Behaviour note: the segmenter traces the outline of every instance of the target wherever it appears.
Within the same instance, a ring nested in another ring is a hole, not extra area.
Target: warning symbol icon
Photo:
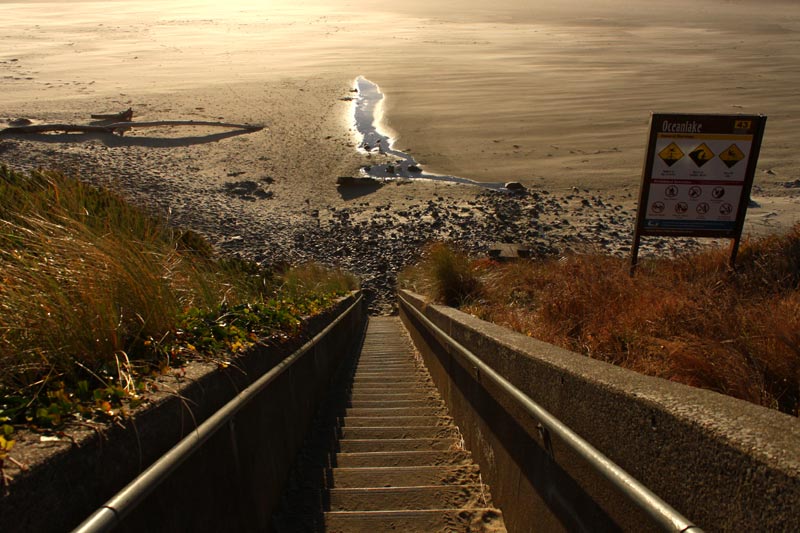
[[[673,142],[658,153],[659,157],[668,165],[666,166],[671,166],[679,160],[685,155],[678,146],[678,145]]]
[[[706,163],[712,159],[715,155],[705,143],[703,143],[689,153],[689,157],[693,160],[698,167],[702,167]]]
[[[729,169],[736,165],[740,161],[744,159],[745,156],[741,149],[735,144],[733,144],[721,153],[719,157]]]

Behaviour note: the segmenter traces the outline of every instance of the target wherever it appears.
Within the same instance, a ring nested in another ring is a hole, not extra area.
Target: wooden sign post
[[[641,236],[682,236],[732,239],[730,264],[733,268],[738,249],[766,121],[766,116],[677,114],[652,114],[648,146],[644,165],[631,258],[631,275],[635,273]]]

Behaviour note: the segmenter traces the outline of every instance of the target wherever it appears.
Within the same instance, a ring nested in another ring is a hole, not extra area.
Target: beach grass
[[[676,258],[655,258],[642,261],[635,277],[628,276],[629,262],[625,259],[600,255],[571,255],[543,260],[500,263],[485,259],[471,261],[454,251],[443,252],[441,244],[430,248],[420,263],[402,274],[401,284],[440,301],[454,303],[440,287],[454,284],[455,275],[435,276],[444,270],[440,264],[460,264],[474,280],[460,299],[460,309],[476,316],[573,351],[649,375],[715,391],[798,416],[800,400],[800,226],[795,226],[788,234],[748,240],[741,247],[735,273],[727,269],[728,250],[712,249]]]
[[[303,317],[319,313],[357,286],[353,276],[314,265],[271,271],[240,260],[218,257],[200,234],[172,229],[166,222],[131,206],[111,191],[94,187],[60,173],[44,171],[21,173],[2,166],[0,170],[0,400],[0,423],[58,427],[66,415],[94,416],[99,412],[112,413],[129,400],[139,400],[147,387],[145,377],[178,366],[194,357],[223,359],[256,343],[294,335]]]

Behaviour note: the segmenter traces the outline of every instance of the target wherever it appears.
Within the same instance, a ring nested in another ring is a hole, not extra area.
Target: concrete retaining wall
[[[270,517],[279,500],[295,456],[321,399],[328,393],[330,379],[341,362],[353,354],[363,336],[367,316],[363,302],[318,344],[272,383],[257,398],[237,414],[233,424],[215,434],[162,484],[118,529],[122,531],[269,531]],[[162,396],[158,404],[125,422],[125,427],[114,427],[77,436],[77,445],[61,450],[15,481],[9,494],[0,500],[1,523],[15,531],[56,532],[71,530],[170,448],[242,390],[322,330],[355,302],[355,295],[343,300],[334,311],[307,323],[299,340],[281,348],[255,348],[226,369],[207,368],[199,375],[190,375],[181,389]]]
[[[800,424],[796,418],[722,395],[642,375],[554,347],[446,307],[427,305],[419,295],[403,292],[404,297],[447,333],[694,523],[708,531],[798,531],[800,524]],[[429,333],[401,306],[401,315],[478,463],[511,532],[550,531],[656,530],[652,523],[559,442],[544,442],[536,423],[520,411],[502,391],[482,386],[480,374],[464,365]]]

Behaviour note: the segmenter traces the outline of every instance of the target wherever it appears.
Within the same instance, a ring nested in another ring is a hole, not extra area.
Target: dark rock
[[[377,187],[382,186],[384,182],[371,177],[363,177],[341,176],[337,178],[337,186],[342,187],[362,187],[366,186]]]
[[[254,181],[246,180],[242,181],[225,183],[221,191],[227,195],[237,197],[246,200],[265,199],[272,198],[273,192],[265,190],[261,184]]]

